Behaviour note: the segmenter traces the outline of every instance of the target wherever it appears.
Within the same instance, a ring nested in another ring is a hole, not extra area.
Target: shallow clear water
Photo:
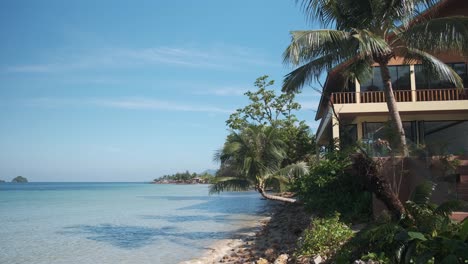
[[[212,244],[218,240],[231,237],[234,233],[244,231],[247,224],[259,219],[267,204],[255,193],[224,193],[220,195],[208,196],[208,185],[158,185],[138,183],[35,183],[19,184],[5,183],[0,185],[0,264],[19,263],[53,264],[60,263],[105,263],[176,263],[198,257]]]

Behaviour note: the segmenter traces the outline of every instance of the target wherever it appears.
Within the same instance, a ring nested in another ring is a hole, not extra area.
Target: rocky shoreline
[[[202,264],[215,263],[234,264],[257,263],[262,264],[273,263],[277,264],[292,263],[297,263],[293,256],[297,241],[303,230],[309,225],[311,216],[305,212],[302,206],[290,204],[277,204],[271,206],[272,215],[259,221],[253,232],[249,233],[241,234],[239,238],[221,241],[211,247],[209,252],[202,258],[184,262],[182,264]]]

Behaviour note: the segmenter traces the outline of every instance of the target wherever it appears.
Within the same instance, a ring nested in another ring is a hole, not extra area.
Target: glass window
[[[410,73],[409,65],[402,65],[400,66],[388,66],[390,74],[392,85],[393,90],[411,90]],[[380,67],[373,67],[373,78],[361,84],[361,91],[383,91],[384,86],[383,81],[381,75]]]
[[[347,125],[342,125],[340,128],[340,140],[341,146],[343,149],[347,147],[352,146],[357,142],[357,125],[355,124],[349,124]]]
[[[397,72],[397,77],[398,75],[396,82],[395,81],[394,83],[392,79],[393,84],[395,90],[411,90],[410,72],[410,68],[409,65],[402,65],[400,66],[396,66]]]
[[[465,63],[455,63],[451,65],[455,72],[462,78],[464,85],[465,88],[468,87],[468,76],[467,72],[466,65]]]
[[[426,121],[422,122],[422,134],[424,142],[429,154],[434,155],[457,154],[459,155],[468,154],[468,144],[466,138],[466,131],[468,131],[468,120],[461,120],[459,121]]]
[[[388,145],[391,149],[395,147],[395,143],[398,141],[398,137],[391,128],[390,122],[376,122],[368,123],[370,122],[363,123],[363,142],[367,149],[367,150],[371,152],[373,156],[384,156],[388,154],[389,150]],[[410,144],[414,141],[416,133],[415,132],[415,122],[403,122],[403,127],[408,144]]]
[[[378,91],[383,91],[383,81],[382,79],[380,67],[374,67],[373,72],[373,86],[377,88],[375,89]]]
[[[452,88],[455,86],[447,80],[435,78],[431,78],[431,75],[425,70],[424,66],[420,65],[415,65],[415,69],[416,89],[437,89]],[[465,63],[448,63],[447,65],[451,67],[463,80],[464,86],[467,87],[468,83],[468,78],[467,71]]]
[[[369,79],[361,83],[361,91],[368,91],[370,86],[372,86],[373,80],[372,78]]]
[[[420,65],[415,65],[415,75],[416,85],[416,89],[430,89],[429,81],[428,78],[428,74],[423,66],[424,65],[418,64]]]

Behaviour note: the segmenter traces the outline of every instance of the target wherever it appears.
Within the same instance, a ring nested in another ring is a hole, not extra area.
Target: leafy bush
[[[317,218],[313,220],[310,227],[304,231],[303,237],[299,240],[299,244],[295,255],[314,257],[313,256],[319,255],[323,257],[328,257],[334,255],[337,250],[348,240],[353,236],[353,232],[349,227],[339,220],[339,214],[335,214],[335,217],[321,218]]]
[[[298,179],[294,182],[294,190],[299,196],[304,203],[307,209],[327,215],[331,215],[335,212],[339,212],[345,220],[366,219],[371,215],[371,201],[372,197],[370,192],[366,191],[364,184],[346,172],[346,168],[350,166],[351,162],[346,152],[333,152],[328,154],[325,158],[315,163],[311,164],[309,174]]]
[[[450,201],[437,206],[429,202],[429,198],[433,188],[432,183],[426,183],[417,187],[414,193],[411,201],[406,202],[405,207],[408,213],[411,217],[407,216],[397,222],[387,220],[379,223],[375,226],[364,232],[364,236],[367,238],[368,248],[374,252],[381,252],[392,259],[392,263],[465,263],[468,258],[468,219],[461,223],[454,222],[450,218],[450,213],[460,205],[457,201]]]
[[[382,252],[379,254],[372,252],[370,252],[360,258],[362,259],[360,260],[368,261],[372,261],[384,264],[385,263],[390,263],[390,259],[388,257],[387,258],[383,252]]]

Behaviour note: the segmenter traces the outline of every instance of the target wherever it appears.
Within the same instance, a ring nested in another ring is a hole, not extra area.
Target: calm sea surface
[[[266,201],[260,199],[257,193],[227,193],[208,196],[208,185],[157,185],[138,183],[35,183],[19,184],[5,183],[0,185],[0,264],[25,263],[32,264],[81,263],[97,263],[101,264],[128,263],[142,264],[147,263],[176,263],[198,257],[212,244],[218,240],[231,237],[234,233],[242,231],[247,224],[259,219],[266,208]]]

